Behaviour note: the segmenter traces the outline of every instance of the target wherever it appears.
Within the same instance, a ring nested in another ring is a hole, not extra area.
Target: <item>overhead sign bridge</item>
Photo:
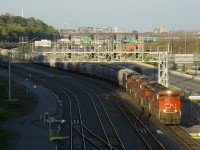
[[[33,40],[31,44],[32,46],[32,50],[22,49],[21,56],[20,60],[28,62],[29,61],[38,63],[47,62],[53,63],[58,62],[133,62],[137,63],[142,62],[152,62],[158,64],[158,82],[168,87],[169,85],[168,69],[169,47],[145,49],[143,44],[144,42],[144,38],[140,36],[131,34],[127,34],[83,34],[67,35],[65,38],[58,41],[56,40],[52,42],[48,42],[48,46],[42,46],[40,41],[39,45],[37,41],[33,47]],[[16,58],[20,56],[17,52],[11,54]],[[23,48],[25,44],[29,44],[24,42],[19,45]],[[45,40],[45,45],[47,43]]]

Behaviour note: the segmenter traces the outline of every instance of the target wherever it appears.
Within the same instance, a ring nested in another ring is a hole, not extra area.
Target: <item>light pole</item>
[[[33,51],[33,41],[39,37],[36,37],[30,40],[30,41],[32,44],[32,53]]]
[[[9,99],[7,100],[11,101],[11,52],[8,52],[8,57],[9,55],[8,60],[9,58],[8,62],[9,60],[8,64],[8,68],[9,80]]]
[[[185,56],[187,52],[187,34],[185,32]],[[186,70],[187,66],[186,68],[186,62],[185,65],[185,72],[186,74]]]
[[[198,58],[199,60],[198,56],[199,52],[198,54],[198,38],[200,33],[197,33],[196,36],[197,36],[196,47],[197,54],[197,58],[196,71],[196,76],[198,76]]]
[[[5,49],[9,50],[8,53],[8,80],[9,84],[8,82],[9,86],[8,84],[9,91],[8,96],[8,100],[5,101],[15,101],[17,100],[12,100],[11,97],[11,68],[12,54],[12,48],[15,48],[19,46],[13,47],[10,46],[9,48],[9,46]]]
[[[27,96],[28,94],[28,79],[26,77],[26,82],[27,92]]]

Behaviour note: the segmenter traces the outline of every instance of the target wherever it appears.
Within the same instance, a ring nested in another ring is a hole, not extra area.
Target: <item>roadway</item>
[[[9,121],[4,124],[4,127],[11,131],[12,132],[14,131],[15,136],[12,140],[8,142],[5,149],[8,150],[8,149],[23,150],[47,150],[51,149],[55,147],[55,144],[48,141],[48,130],[46,129],[47,125],[43,123],[41,127],[37,125],[41,122],[39,121],[43,122],[43,120],[39,120],[41,114],[42,114],[50,109],[52,113],[55,113],[57,108],[56,97],[46,88],[42,86],[34,84],[29,81],[28,86],[29,93],[34,93],[38,98],[37,104],[35,109],[32,113]],[[12,80],[26,87],[26,79],[20,76],[18,76],[14,74],[12,74]],[[6,70],[0,69],[0,76],[3,76],[8,77],[8,73]]]

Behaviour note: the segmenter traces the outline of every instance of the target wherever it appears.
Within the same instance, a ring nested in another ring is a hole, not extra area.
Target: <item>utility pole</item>
[[[12,54],[12,48],[15,48],[19,46],[17,45],[14,46],[14,47],[8,44],[6,48],[8,51],[8,83],[9,81],[8,85],[9,83],[8,87],[9,91],[8,96],[8,100],[5,101],[15,101],[17,100],[12,100],[11,95],[11,68]]]
[[[9,81],[9,96],[8,100],[11,101],[11,52],[8,52],[8,59],[9,57],[8,67]]]
[[[197,53],[197,57],[196,70],[196,76],[198,76],[198,62],[199,58],[198,45],[198,41],[199,33],[197,33],[196,36],[197,36],[196,49]]]
[[[8,52],[8,59],[9,57],[8,64],[8,77],[9,83],[8,87],[9,85],[8,89],[9,87],[8,100],[5,101],[15,101],[17,100],[13,100],[11,97],[11,65],[12,53],[10,52]]]
[[[33,53],[33,44],[34,40],[38,38],[39,37],[36,37],[32,39],[28,42],[31,42],[32,46],[32,50],[31,50]]]
[[[187,34],[185,32],[185,54],[187,54]],[[184,73],[186,73],[186,69],[187,67],[185,62],[185,65],[184,68],[185,66],[184,71],[185,69]]]

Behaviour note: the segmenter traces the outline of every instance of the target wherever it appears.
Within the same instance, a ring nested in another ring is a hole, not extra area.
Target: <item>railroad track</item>
[[[124,101],[117,93],[113,93],[113,96],[118,97],[118,100],[115,101],[117,106],[123,113],[126,118],[130,123],[132,126],[136,131],[142,140],[146,145],[147,148],[153,150],[155,149],[164,150],[166,149],[164,145],[163,146],[159,139],[156,138],[151,132],[146,125],[146,122],[145,124],[141,121],[141,117],[143,113],[141,110],[141,113],[138,115],[134,113],[130,108]]]
[[[147,144],[146,144],[148,148],[146,149],[167,149],[161,145],[163,144],[159,144],[159,140],[156,142],[155,138],[151,137],[151,133],[148,133],[150,135],[146,135],[148,131],[149,130],[146,124],[144,123],[140,123],[140,121],[136,119],[136,118],[140,119],[141,119],[138,114],[135,116],[135,118],[131,118],[134,116],[130,110],[129,106],[126,106],[126,103],[123,104],[123,100],[118,100],[117,102],[116,100],[116,105],[118,105],[118,106],[124,114],[132,125],[138,133],[138,134],[144,142],[147,141]],[[172,127],[174,129],[168,129],[172,131],[170,132],[177,131],[176,134],[174,132],[174,137],[180,145],[186,149],[199,149],[199,144],[196,140],[192,139],[192,141],[187,141],[189,137],[191,140],[191,137],[186,133],[181,136],[181,132],[184,132],[182,131],[178,132],[179,129]],[[86,139],[87,142],[90,141],[89,143],[95,147],[95,148],[100,149],[101,149],[101,146],[109,147],[109,142],[106,140],[97,136],[92,135],[91,133],[87,133],[85,127],[83,133],[80,134],[80,132],[75,131],[77,135],[81,136],[81,134],[87,135],[85,139]],[[96,99],[92,92],[86,89],[85,88],[86,93],[93,97]],[[91,79],[92,80],[95,82],[99,82],[98,83],[100,87],[102,82]],[[66,83],[70,84],[74,84],[72,83],[66,82]],[[116,98],[116,92],[114,95],[115,95]],[[91,140],[92,141],[94,142],[92,144]],[[106,88],[104,84],[104,88]],[[114,147],[110,147],[110,149],[112,148]],[[99,104],[97,105],[100,105],[100,101]],[[155,143],[153,142],[152,141],[155,141]],[[81,78],[80,75],[79,78]],[[149,143],[150,140],[151,142]],[[96,143],[97,143],[99,144],[95,144]],[[94,146],[95,145],[96,145],[96,147]],[[88,80],[90,80],[89,78]],[[83,86],[82,88],[84,88]],[[58,75],[59,77],[59,74]],[[92,101],[92,98],[91,99]]]
[[[178,126],[167,126],[167,127],[170,131],[171,135],[172,135],[176,138],[178,143],[183,147],[188,150],[199,150],[200,148],[200,143],[195,140],[196,139],[191,138],[191,136]]]
[[[107,124],[105,129],[105,127],[103,127],[106,137],[106,142],[90,131],[85,127],[83,127],[83,122],[81,117],[80,106],[77,98],[74,98],[77,100],[72,100],[69,98],[71,103],[70,108],[71,128],[72,132],[70,138],[71,136],[71,149],[77,148],[80,147],[86,149],[86,147],[90,147],[91,149],[91,146],[86,146],[86,140],[94,147],[98,149],[105,149],[103,148],[110,149],[125,149],[116,132],[116,131],[113,126],[110,119],[101,118],[100,117],[101,123],[102,124],[103,124],[108,120],[109,120],[112,127],[110,128],[109,129]],[[24,77],[31,73],[31,80],[35,80],[33,81],[36,82],[44,84],[48,84],[48,86],[51,86],[61,91],[68,97],[69,97],[69,93],[67,95],[66,90],[69,92],[65,87],[60,86],[58,82],[58,79],[54,80],[58,83],[54,85],[52,78],[39,74],[35,74],[35,72],[30,72],[30,69],[25,76],[25,73],[25,71],[21,72],[21,71],[17,73],[23,75],[24,75]],[[92,98],[92,92],[90,89],[90,91],[86,93]],[[81,140],[74,137],[78,137],[78,136],[83,139]],[[51,82],[47,81],[47,79],[51,79]],[[111,131],[114,131],[114,136],[113,133],[111,135]],[[103,108],[106,113],[105,107],[104,109],[102,104],[101,104]],[[34,77],[36,76],[40,77],[38,78]],[[105,119],[104,120],[104,121],[101,120]]]
[[[83,86],[68,82],[62,80],[61,82],[60,80],[60,84],[64,82],[64,83],[69,85],[70,83],[70,86],[73,86],[81,90],[89,96],[97,115],[97,117],[100,123],[102,130],[103,130],[106,142],[109,149],[119,149],[117,150],[125,149],[125,148],[118,134],[106,109],[101,99],[91,90],[90,89]],[[59,81],[57,78],[57,82],[59,83]],[[104,148],[103,146],[102,148]]]

